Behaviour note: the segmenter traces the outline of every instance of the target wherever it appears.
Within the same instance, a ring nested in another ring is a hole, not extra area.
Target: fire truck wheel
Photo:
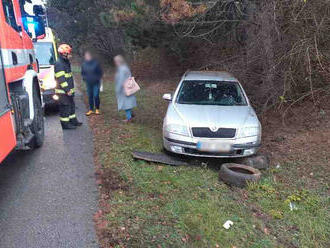
[[[34,137],[33,141],[31,145],[33,148],[37,148],[42,146],[44,141],[44,116],[40,99],[37,92],[39,88],[35,87],[34,88],[33,92],[34,110],[34,119],[31,126],[31,129],[34,135]]]

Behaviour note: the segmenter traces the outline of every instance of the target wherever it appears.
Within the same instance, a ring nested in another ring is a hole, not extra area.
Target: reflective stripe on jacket
[[[59,58],[56,63],[55,66],[55,77],[57,84],[57,86],[55,92],[58,94],[66,94],[69,92],[74,93],[74,82],[70,64],[69,60],[61,56],[59,56]]]

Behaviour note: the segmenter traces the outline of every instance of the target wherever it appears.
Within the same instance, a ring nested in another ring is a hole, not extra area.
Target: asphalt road
[[[29,152],[13,152],[0,166],[0,248],[57,248],[68,247],[91,248],[98,247],[94,228],[93,215],[97,209],[98,195],[94,174],[92,137],[84,115],[85,107],[82,101],[82,96],[76,96],[77,112],[79,118],[85,124],[77,130],[62,131],[56,112],[46,116],[46,135],[45,142],[42,148]]]

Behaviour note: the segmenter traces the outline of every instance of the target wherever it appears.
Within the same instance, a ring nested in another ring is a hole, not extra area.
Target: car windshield
[[[237,82],[213,81],[188,81],[183,81],[183,82],[179,91],[177,101],[180,104],[210,105],[232,106],[236,106],[247,105],[247,102],[240,86]]]
[[[40,65],[54,65],[55,63],[55,55],[53,45],[53,43],[49,42],[35,42],[34,45],[36,53],[36,56]]]

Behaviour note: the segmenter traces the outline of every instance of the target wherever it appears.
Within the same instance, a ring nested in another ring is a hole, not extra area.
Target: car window
[[[12,0],[2,0],[4,13],[6,21],[9,25],[17,31],[18,31],[18,26],[16,20],[14,8]]]
[[[240,86],[237,82],[213,81],[191,81],[185,80],[182,84],[178,94],[177,102],[181,104],[211,105],[232,106],[236,106],[247,105],[247,101],[244,95]]]
[[[56,61],[55,56],[55,52],[54,48],[53,43],[49,42],[35,42],[34,45],[36,53],[36,56],[40,65],[54,65]]]

